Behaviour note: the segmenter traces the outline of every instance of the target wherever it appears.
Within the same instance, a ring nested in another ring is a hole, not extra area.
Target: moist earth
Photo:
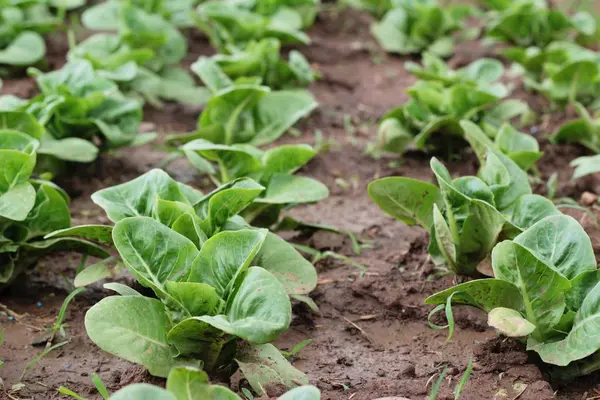
[[[438,399],[454,399],[454,389],[471,359],[474,369],[463,391],[461,399],[594,399],[598,394],[597,373],[563,387],[552,387],[536,362],[518,341],[498,337],[486,324],[486,315],[464,307],[455,311],[457,328],[451,340],[447,340],[447,331],[432,329],[427,322],[431,307],[423,304],[426,297],[453,284],[454,277],[440,275],[427,256],[428,234],[420,228],[406,226],[383,214],[369,199],[365,185],[377,178],[396,175],[432,180],[428,155],[412,151],[403,157],[372,158],[366,154],[368,145],[375,140],[377,120],[390,108],[400,105],[408,98],[404,92],[415,80],[402,66],[409,59],[391,56],[380,51],[369,34],[370,16],[329,5],[309,33],[314,43],[301,49],[322,77],[310,88],[322,106],[298,126],[299,138],[288,134],[275,143],[307,143],[322,146],[323,152],[299,173],[321,180],[331,190],[330,198],[313,205],[294,208],[290,214],[304,221],[330,225],[357,234],[364,246],[357,255],[348,237],[324,232],[286,237],[294,242],[342,254],[365,266],[366,271],[337,258],[318,261],[319,284],[311,295],[320,309],[316,314],[303,304],[295,304],[292,327],[274,343],[281,349],[289,349],[307,339],[313,340],[292,359],[295,367],[307,373],[311,382],[322,390],[322,399],[374,399],[384,397],[425,398],[444,369],[446,373]],[[0,373],[3,383],[0,399],[61,399],[56,389],[62,385],[89,399],[100,399],[89,377],[96,372],[111,391],[134,382],[162,383],[139,367],[102,352],[87,337],[84,327],[84,312],[107,293],[99,285],[88,288],[71,303],[65,316],[65,335],[54,342],[67,342],[38,360],[47,338],[47,328],[53,325],[80,262],[79,256],[61,255],[43,259],[36,269],[0,297],[0,325],[6,340],[0,347],[0,360],[6,362]],[[103,212],[89,200],[91,193],[104,187],[125,182],[159,165],[167,154],[156,144],[111,152],[89,167],[77,167],[59,183],[72,194],[73,224],[109,223]],[[598,175],[572,182],[569,161],[586,153],[576,146],[552,145],[544,138],[569,117],[573,111],[547,113],[531,131],[545,150],[534,181],[537,193],[545,194],[545,183],[553,172],[558,172],[558,194],[589,203],[590,193],[600,193]],[[146,109],[144,129],[158,131],[162,138],[168,133],[193,130],[200,108],[168,104],[162,110]],[[455,175],[474,174],[477,168],[476,157],[466,148],[453,151],[453,157],[439,154]],[[450,64],[457,68],[493,51],[473,42],[461,44]],[[210,187],[184,160],[170,164],[168,171],[177,179],[201,188]],[[1,94],[35,95],[35,84],[27,77],[6,80]],[[596,252],[600,252],[600,231],[588,213],[575,209],[564,210],[580,220],[590,235]],[[189,32],[190,50],[186,63],[213,52],[203,36]],[[50,42],[49,65],[59,67],[66,49],[64,40],[55,36]],[[548,111],[548,104],[517,87],[515,96],[526,100],[539,112]],[[236,374],[229,383],[234,390],[244,383]],[[444,318],[435,315],[431,321],[444,326]],[[590,206],[591,213],[598,214],[598,206]],[[131,282],[127,276],[117,278]]]

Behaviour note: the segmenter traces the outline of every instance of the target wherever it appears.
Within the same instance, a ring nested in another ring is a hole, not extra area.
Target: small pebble
[[[8,319],[9,321],[13,321],[16,319],[12,316],[9,316]]]
[[[40,301],[39,300],[36,304],[36,305],[38,308],[42,308],[43,307],[43,303]]]
[[[589,206],[596,202],[598,198],[599,197],[595,194],[590,192],[585,191],[581,196],[580,200],[581,204],[586,205],[584,206]]]

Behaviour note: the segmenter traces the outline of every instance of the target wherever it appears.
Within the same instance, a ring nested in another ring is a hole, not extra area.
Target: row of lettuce
[[[525,339],[528,350],[536,352],[549,367],[552,379],[567,381],[600,369],[600,344],[596,334],[600,317],[600,276],[590,238],[576,220],[560,212],[551,200],[532,193],[527,175],[515,161],[501,151],[477,125],[463,120],[461,126],[469,143],[475,150],[481,166],[476,176],[463,176],[453,179],[441,162],[434,158],[430,163],[438,185],[403,177],[389,177],[372,182],[369,186],[369,194],[382,210],[406,224],[423,226],[430,234],[429,253],[434,263],[447,266],[450,271],[459,275],[476,278],[431,296],[425,302],[438,306],[432,312],[431,317],[439,311],[445,311],[451,336],[454,329],[451,305],[470,305],[489,313],[488,324],[506,336]]]
[[[404,223],[423,227],[430,235],[428,251],[433,262],[458,275],[474,279],[430,296],[425,302],[436,306],[430,315],[430,324],[437,328],[449,328],[449,339],[454,331],[453,305],[473,306],[488,313],[488,324],[505,336],[518,338],[547,365],[551,378],[560,381],[567,381],[600,369],[600,343],[596,334],[600,326],[600,275],[591,241],[579,222],[561,212],[550,199],[532,193],[528,174],[542,154],[536,138],[517,129],[509,122],[519,119],[522,127],[531,122],[533,115],[525,102],[508,98],[512,88],[506,83],[503,63],[494,59],[480,59],[458,70],[450,69],[441,58],[452,54],[453,32],[463,28],[463,17],[476,14],[470,6],[442,6],[435,1],[381,1],[357,0],[350,3],[383,18],[372,26],[373,35],[387,51],[403,54],[424,52],[421,64],[406,62],[406,69],[419,79],[407,92],[410,98],[404,105],[388,112],[382,119],[375,150],[402,154],[412,147],[424,151],[443,146],[452,149],[452,139],[461,138],[474,150],[481,165],[477,175],[453,177],[436,157],[430,161],[437,185],[404,177],[388,177],[370,183],[368,190],[372,199],[383,211]],[[595,18],[586,12],[566,13],[551,7],[544,0],[481,0],[488,9],[485,15],[485,34],[488,40],[503,43],[502,55],[517,66],[511,72],[520,74],[526,88],[547,97],[555,109],[573,105],[581,117],[558,128],[550,139],[555,142],[576,142],[598,153],[599,123],[588,112],[600,109],[600,54],[585,47],[598,41],[599,27]],[[576,178],[599,170],[596,156],[574,160]],[[431,322],[439,311],[446,312],[447,325],[440,327]]]
[[[527,90],[542,95],[550,101],[553,109],[562,109],[572,104],[580,117],[559,127],[550,138],[555,143],[569,142],[582,144],[596,154],[600,151],[600,121],[592,114],[600,108],[600,53],[585,47],[597,44],[600,37],[600,21],[589,12],[561,10],[543,0],[479,0],[485,11],[471,5],[443,5],[436,0],[392,0],[386,1],[344,0],[351,5],[370,12],[381,20],[372,24],[372,33],[385,51],[400,54],[423,54],[421,64],[406,62],[406,68],[418,78],[417,84],[407,90],[409,101],[402,106],[391,110],[384,116],[374,148],[375,153],[388,152],[402,154],[410,149],[425,150],[445,145],[464,134],[459,122],[464,119],[478,124],[507,153],[514,153],[514,159],[525,168],[530,168],[541,155],[538,144],[529,136],[517,135],[515,130],[502,125],[520,116],[520,126],[526,126],[536,119],[525,102],[509,98],[515,82],[522,82]],[[500,57],[514,65],[507,75],[500,60],[482,58],[465,67],[453,70],[444,63],[443,58],[452,55],[458,32],[482,33],[467,22],[467,17],[477,17],[483,26],[484,46],[499,44]],[[574,159],[575,179],[600,170],[600,156]]]
[[[279,216],[286,207],[320,200],[328,196],[327,188],[316,180],[292,175],[316,155],[308,145],[278,146],[264,152],[257,147],[271,143],[318,106],[309,92],[297,89],[314,81],[315,75],[300,52],[292,50],[286,60],[280,53],[282,44],[309,43],[303,30],[315,20],[316,1],[208,1],[196,6],[192,1],[156,2],[112,0],[85,10],[81,16],[85,27],[117,33],[100,33],[70,47],[66,66],[47,74],[31,68],[41,94],[29,100],[1,96],[0,166],[5,178],[0,190],[0,284],[7,285],[40,256],[53,250],[76,250],[105,260],[85,269],[75,281],[83,285],[115,275],[111,269],[122,262],[141,285],[152,290],[144,295],[122,284],[109,283],[104,286],[120,295],[103,299],[86,314],[87,335],[102,349],[146,368],[155,376],[183,376],[205,390],[212,390],[200,370],[229,377],[238,367],[259,396],[281,385],[289,388],[308,383],[306,376],[292,366],[270,342],[290,326],[291,298],[312,304],[307,294],[317,285],[315,268],[289,244],[267,229],[291,224]],[[538,352],[544,361],[557,366],[556,377],[571,378],[597,369],[600,343],[588,334],[598,319],[595,260],[590,241],[577,222],[561,214],[550,200],[533,194],[526,174],[541,156],[537,141],[508,123],[518,117],[525,125],[533,116],[525,102],[509,99],[511,86],[502,82],[504,67],[498,60],[482,59],[456,71],[448,68],[440,56],[448,55],[449,35],[471,11],[442,6],[435,1],[394,1],[373,3],[385,18],[372,29],[376,37],[390,39],[416,53],[427,49],[421,64],[408,63],[406,68],[419,78],[406,104],[389,112],[381,121],[376,150],[403,154],[408,148],[427,150],[452,137],[466,138],[483,165],[477,176],[453,178],[438,160],[431,160],[439,187],[407,178],[385,178],[369,185],[370,195],[383,210],[407,224],[419,224],[431,233],[431,258],[459,275],[495,277],[475,280],[428,298],[451,314],[451,304],[470,304],[489,312],[490,324],[509,336],[528,337],[528,348]],[[520,65],[526,86],[547,96],[558,107],[574,103],[583,117],[560,128],[553,140],[579,142],[597,152],[598,125],[585,109],[597,107],[598,54],[581,46],[592,40],[593,17],[564,15],[541,1],[524,1],[489,2],[487,36],[513,45],[504,54]],[[37,178],[60,174],[66,162],[92,162],[103,150],[146,143],[156,135],[139,133],[143,102],[159,107],[164,100],[204,105],[195,132],[166,138],[174,157],[185,156],[191,164],[215,183],[216,189],[206,195],[156,169],[127,183],[98,191],[92,198],[114,224],[70,227],[67,195],[52,183]],[[197,87],[194,77],[178,66],[189,51],[180,27],[199,27],[221,53],[211,57],[200,57],[190,68],[205,84]],[[179,399],[174,383],[160,396]],[[515,20],[526,17],[523,29],[514,29]],[[579,160],[585,172],[594,171],[589,163]],[[306,387],[307,396],[319,397],[314,388]],[[136,386],[130,391],[162,389]]]
[[[41,256],[56,251],[77,251],[102,260],[85,268],[74,281],[80,287],[111,277],[123,264],[145,290],[143,294],[115,281],[104,286],[118,294],[100,301],[86,313],[85,324],[88,335],[101,349],[147,368],[152,375],[168,378],[166,390],[148,385],[131,385],[114,394],[110,399],[190,399],[199,397],[236,399],[240,398],[225,387],[209,384],[206,373],[227,378],[239,369],[255,393],[261,396],[293,388],[280,399],[319,399],[319,391],[270,343],[289,327],[292,317],[290,297],[316,307],[307,295],[316,287],[317,277],[314,266],[271,230],[299,227],[299,222],[281,217],[281,211],[298,204],[314,202],[328,197],[328,187],[313,179],[293,175],[317,154],[309,145],[286,145],[264,150],[257,147],[271,143],[318,106],[311,94],[302,88],[316,77],[304,56],[296,50],[282,57],[281,45],[309,43],[303,29],[311,25],[317,14],[318,1],[206,1],[198,5],[193,0],[167,1],[111,0],[85,9],[80,17],[85,28],[102,31],[77,44],[71,33],[66,65],[57,70],[43,73],[43,51],[32,54],[30,45],[22,42],[21,33],[35,37],[61,27],[67,9],[82,6],[84,2],[61,3],[59,19],[43,28],[33,22],[39,8],[51,9],[53,2],[9,0],[0,17],[4,20],[19,12],[7,49],[30,58],[9,57],[13,64],[0,62],[10,72],[29,64],[40,94],[28,100],[9,95],[0,97],[0,289],[6,288]],[[203,106],[195,131],[166,138],[173,158],[184,157],[203,174],[208,174],[216,188],[207,194],[175,180],[158,168],[131,181],[96,192],[91,199],[104,210],[112,225],[71,226],[68,194],[48,180],[65,172],[74,163],[91,163],[104,151],[147,143],[157,138],[155,133],[139,134],[144,104],[160,108],[165,100]],[[179,66],[189,52],[182,28],[199,27],[220,53],[211,57],[200,57],[190,68],[203,83]]]

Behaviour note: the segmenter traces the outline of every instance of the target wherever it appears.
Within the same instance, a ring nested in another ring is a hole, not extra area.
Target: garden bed
[[[563,387],[552,387],[536,363],[518,342],[500,337],[487,326],[485,313],[464,309],[456,312],[457,329],[451,341],[446,342],[447,332],[430,328],[426,320],[432,306],[424,305],[424,298],[451,285],[454,277],[437,277],[427,254],[428,234],[420,228],[408,227],[383,214],[367,195],[366,185],[376,178],[401,175],[429,181],[434,177],[429,168],[429,156],[410,152],[403,158],[374,159],[364,154],[368,143],[375,139],[377,121],[387,110],[407,100],[404,90],[415,81],[403,68],[404,58],[385,55],[369,35],[370,16],[349,10],[339,12],[333,8],[322,14],[309,32],[313,43],[301,49],[322,78],[310,87],[321,107],[298,126],[302,137],[286,135],[275,143],[314,143],[322,139],[329,147],[300,172],[326,184],[331,192],[330,198],[313,205],[294,208],[292,215],[304,221],[330,225],[356,233],[367,246],[357,256],[348,237],[325,232],[293,237],[293,241],[322,251],[331,250],[348,256],[367,267],[366,272],[342,260],[328,259],[317,262],[318,288],[310,294],[321,310],[317,315],[303,304],[295,304],[291,328],[274,343],[281,349],[289,349],[305,339],[313,340],[296,355],[293,366],[307,373],[311,383],[321,389],[323,399],[373,399],[389,396],[423,399],[444,367],[448,368],[439,399],[453,398],[454,389],[470,360],[474,361],[472,372],[461,399],[555,399],[594,398],[598,377],[597,373]],[[0,358],[6,363],[0,374],[10,398],[62,399],[55,389],[62,385],[90,398],[98,398],[89,376],[96,371],[112,391],[134,382],[158,382],[140,368],[103,352],[88,339],[82,322],[87,309],[106,294],[98,287],[89,288],[72,302],[66,314],[68,343],[43,357],[20,377],[26,365],[42,351],[42,329],[52,324],[73,279],[79,256],[58,256],[44,259],[28,278],[0,295],[0,324],[5,331],[5,343],[0,346]],[[90,194],[105,187],[130,180],[158,165],[166,155],[154,143],[133,149],[124,149],[106,154],[93,165],[70,173],[59,183],[72,194],[73,225],[108,222],[102,211],[90,201]],[[559,112],[548,115],[536,126],[544,157],[537,163],[543,183],[556,170],[559,174],[559,194],[579,200],[584,192],[598,193],[600,181],[595,175],[572,183],[569,161],[585,152],[576,146],[550,144],[544,137],[568,118]],[[163,136],[173,131],[192,131],[200,109],[169,104],[162,110],[145,109],[144,120]],[[474,42],[463,43],[448,63],[458,68],[489,52]],[[168,167],[173,178],[201,188],[209,186],[186,162],[175,162]],[[446,161],[450,171],[457,175],[476,173],[476,158],[466,147],[455,159]],[[36,89],[30,78],[6,80],[0,92],[28,96]],[[569,214],[584,223],[597,255],[600,250],[600,233],[584,212],[569,210]],[[191,50],[186,60],[192,62],[199,56],[213,53],[202,35],[190,35]],[[50,43],[50,61],[53,67],[60,67],[66,44],[55,37]],[[528,99],[531,106],[538,109],[545,106],[518,87],[515,97]],[[25,386],[11,393],[11,386],[19,382]],[[546,186],[539,184],[536,190],[544,195]],[[236,389],[235,374],[230,385]]]

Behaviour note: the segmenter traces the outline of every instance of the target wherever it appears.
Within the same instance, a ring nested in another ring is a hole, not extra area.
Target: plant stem
[[[230,177],[228,173],[227,168],[225,164],[222,159],[218,158],[217,163],[218,164],[221,177],[221,184],[224,184],[229,182],[230,181]]]
[[[227,340],[222,338],[214,341],[210,344],[205,360],[204,369],[208,371],[212,371],[215,367],[216,362],[220,355],[222,349]]]
[[[584,359],[572,363],[565,367],[557,367],[553,368],[549,371],[552,379],[565,383],[582,376],[586,376],[600,369],[600,352],[597,352],[592,355]]]
[[[579,74],[579,68],[576,72],[574,77],[569,91],[568,100],[569,104],[574,105],[576,101],[577,89],[578,80]]]
[[[244,99],[241,104],[237,106],[228,121],[225,130],[225,145],[233,145],[233,130],[240,115],[245,108],[254,96],[251,94]]]

